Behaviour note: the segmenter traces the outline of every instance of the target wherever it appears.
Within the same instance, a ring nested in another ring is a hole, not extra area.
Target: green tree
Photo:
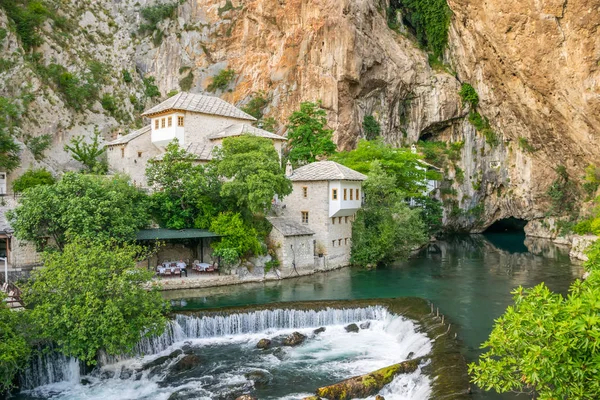
[[[420,161],[418,154],[413,154],[408,148],[394,148],[385,144],[381,139],[372,141],[360,140],[355,150],[336,153],[330,159],[364,174],[369,174],[373,166],[373,162],[377,161],[379,167],[388,174],[395,178],[396,187],[404,193],[406,197],[416,196],[420,196],[427,178],[438,179],[437,174],[427,172]]]
[[[126,177],[120,176],[109,177],[71,173],[66,173],[57,184],[36,186],[25,191],[17,208],[7,214],[17,238],[32,242],[41,250],[51,238],[50,245],[55,244],[59,249],[63,249],[66,243],[75,238],[102,241],[113,240],[121,242],[134,239],[137,231],[148,224],[147,196],[134,187]]]
[[[223,236],[220,240],[212,244],[215,256],[221,257],[226,265],[232,265],[240,259],[254,254],[256,255],[264,253],[262,247],[258,239],[256,230],[253,227],[246,223],[239,213],[226,212],[219,215],[212,223],[210,227],[210,231]]]
[[[590,274],[587,280],[574,282],[567,297],[551,292],[543,283],[531,289],[518,288],[513,291],[514,302],[496,322],[488,340],[481,346],[488,350],[481,355],[478,362],[468,365],[473,381],[486,390],[523,393],[538,399],[595,399],[600,397],[600,350],[600,317],[598,313],[600,301],[600,242],[596,241],[588,251],[589,260],[584,266]]]
[[[300,106],[300,110],[293,112],[289,118],[288,129],[288,158],[295,167],[317,161],[318,157],[331,155],[335,152],[336,146],[332,139],[333,130],[326,129],[327,122],[326,115],[326,111],[320,107],[320,104],[308,102],[303,102]]]
[[[362,125],[366,140],[374,140],[380,135],[381,131],[381,127],[378,121],[371,115],[368,115],[364,117]]]
[[[227,179],[222,183],[221,194],[234,207],[238,207],[247,220],[251,214],[262,214],[270,210],[274,196],[284,197],[292,192],[292,186],[280,164],[280,160],[271,140],[250,135],[243,135],[239,137],[227,138],[223,141],[223,147],[217,150],[213,162],[219,175]]]
[[[26,322],[26,311],[20,312],[11,311],[4,302],[4,295],[0,291],[0,396],[14,387],[15,379],[18,375],[26,366],[31,350],[28,341],[28,333],[30,329]]]
[[[404,199],[403,193],[396,188],[396,177],[386,172],[378,162],[374,162],[371,168],[368,177],[363,186],[365,197],[365,203],[359,212],[353,225],[351,257],[351,262],[355,265],[370,268],[389,262],[407,259],[413,249],[421,245],[427,241],[426,228],[421,218],[418,210],[411,210],[407,205]]]
[[[44,134],[39,136],[31,136],[27,137],[25,144],[30,151],[33,155],[35,160],[39,161],[44,158],[44,151],[50,147],[52,143],[52,135],[48,134]]]
[[[220,195],[221,183],[216,173],[214,165],[201,166],[195,164],[195,156],[187,152],[179,146],[178,141],[174,140],[167,147],[165,152],[160,161],[149,162],[146,172],[148,183],[156,189],[151,196],[151,210],[154,217],[161,226],[171,229],[198,228],[207,229],[213,219],[221,209]]]
[[[86,143],[84,136],[77,136],[71,139],[70,143],[64,146],[64,150],[70,153],[73,159],[83,164],[86,172],[102,174],[107,172],[107,165],[100,157],[105,154],[106,149],[100,144],[100,132],[95,129],[91,143]]]
[[[33,320],[40,330],[40,337],[55,344],[57,350],[65,355],[76,357],[89,364],[95,364],[100,351],[115,355],[131,352],[142,337],[150,337],[163,332],[167,321],[164,315],[168,308],[157,287],[149,285],[154,273],[135,266],[142,253],[140,248],[129,245],[120,246],[78,239],[66,245],[63,252],[45,252],[43,256],[44,268],[35,271],[32,279],[24,291],[24,301],[29,306],[33,306],[32,315]]]
[[[16,193],[21,193],[30,188],[41,185],[51,185],[57,182],[56,180],[50,172],[44,168],[37,169],[31,169],[27,171],[22,175],[18,178],[13,181],[13,191]]]

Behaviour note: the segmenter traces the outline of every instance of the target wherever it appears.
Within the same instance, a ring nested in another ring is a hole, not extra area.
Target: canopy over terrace
[[[199,229],[182,229],[178,230],[158,228],[159,229],[146,229],[138,231],[136,238],[139,242],[150,241],[157,241],[166,242],[171,245],[178,244],[182,244],[192,250],[191,257],[199,259],[202,262],[204,262],[205,251],[205,242],[209,243],[221,236],[207,230]],[[159,255],[158,258],[163,258],[184,259],[188,257],[178,254],[173,254],[173,249],[171,247],[169,255]],[[160,252],[166,252],[166,249]]]

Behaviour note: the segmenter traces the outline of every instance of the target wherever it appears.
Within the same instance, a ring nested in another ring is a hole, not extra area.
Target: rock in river
[[[186,355],[173,366],[173,371],[176,372],[181,372],[189,370],[200,364],[200,357],[194,354],[188,354],[190,355]]]
[[[268,349],[271,345],[271,340],[264,338],[258,342],[256,347],[260,349]]]
[[[258,399],[250,395],[243,395],[238,397],[237,396],[236,400],[256,400]]]
[[[325,332],[326,328],[325,327],[321,327],[317,329],[312,332],[316,335],[317,335],[321,333]]]
[[[358,325],[353,323],[345,327],[346,332],[358,333],[359,332],[359,328]]]
[[[296,346],[301,344],[305,341],[306,337],[306,336],[298,332],[295,332],[285,338],[283,344],[287,346]]]
[[[369,321],[367,321],[361,324],[360,325],[360,329],[369,329],[371,324],[371,322]]]

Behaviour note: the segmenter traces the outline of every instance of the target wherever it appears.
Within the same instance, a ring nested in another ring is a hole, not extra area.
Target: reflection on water
[[[558,246],[547,240],[526,238],[520,235],[500,234],[487,234],[455,237],[433,243],[411,260],[373,271],[348,268],[307,277],[271,282],[187,291],[177,291],[166,293],[169,299],[186,299],[186,309],[207,308],[289,301],[341,299],[382,298],[413,296],[425,298],[433,302],[459,329],[461,339],[466,346],[468,359],[474,360],[480,352],[479,347],[491,331],[494,319],[500,316],[512,301],[510,291],[520,285],[528,287],[544,282],[553,290],[565,294],[571,282],[582,274],[581,265],[569,259],[568,248]]]

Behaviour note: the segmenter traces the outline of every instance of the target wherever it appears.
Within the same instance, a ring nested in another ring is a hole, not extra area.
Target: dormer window
[[[179,127],[183,127],[184,125],[184,117],[182,116],[178,116],[178,125]]]
[[[161,121],[161,128],[165,128],[166,125],[165,124],[166,121],[165,118],[162,118]]]
[[[155,128],[156,130],[159,129],[159,120],[157,119],[155,119]]]
[[[168,117],[167,123],[169,128],[170,127],[172,126],[172,117]]]

